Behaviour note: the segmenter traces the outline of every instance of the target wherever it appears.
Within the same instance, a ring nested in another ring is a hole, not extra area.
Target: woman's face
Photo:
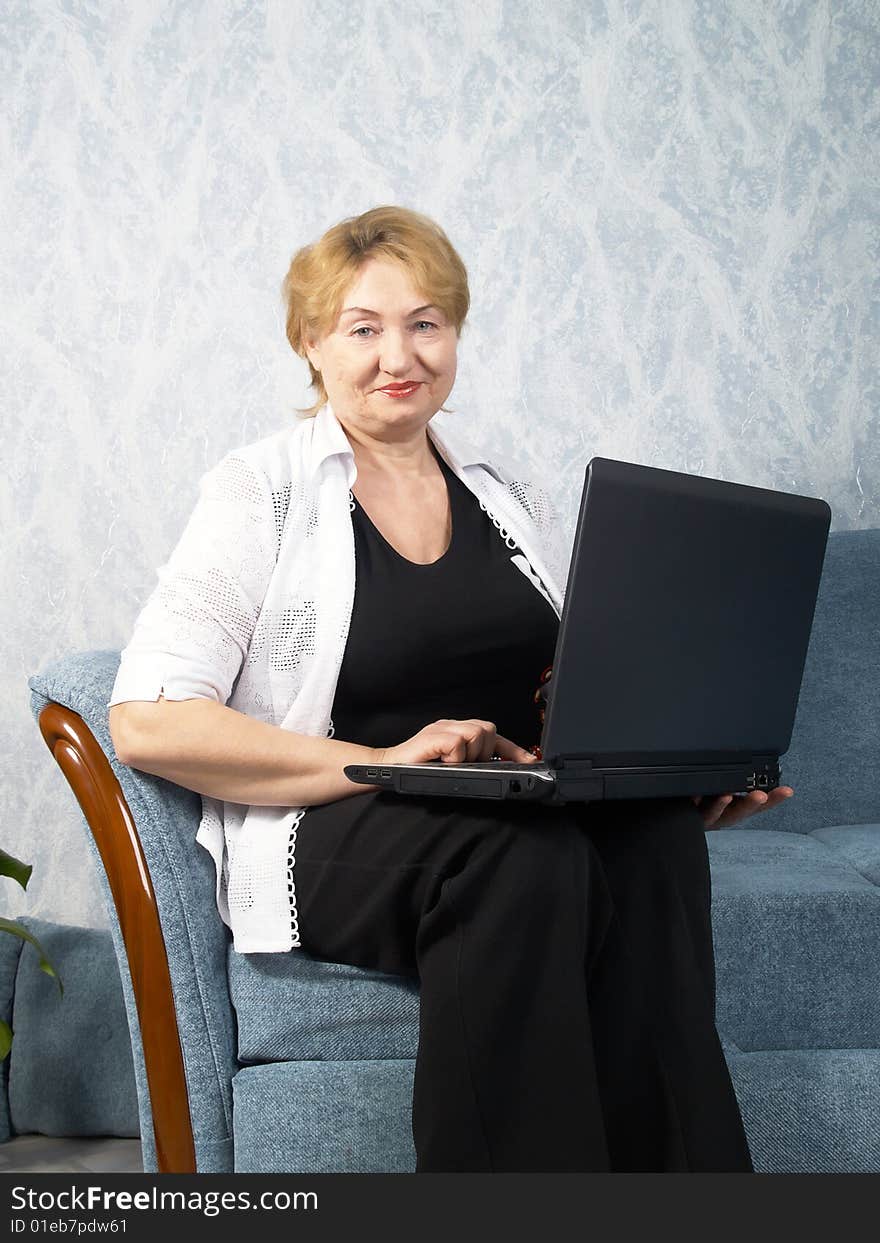
[[[373,435],[394,428],[410,434],[426,425],[450,394],[456,375],[457,332],[437,306],[424,306],[427,300],[412,284],[406,270],[386,260],[369,259],[345,295],[337,323],[321,341],[307,343],[307,355],[322,377],[334,414]],[[380,390],[386,385],[400,385],[410,380],[418,384],[411,396],[392,397]]]

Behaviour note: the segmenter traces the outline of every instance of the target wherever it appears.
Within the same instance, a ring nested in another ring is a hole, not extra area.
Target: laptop
[[[780,758],[790,745],[832,514],[825,500],[595,456],[587,465],[543,723],[540,762],[489,761],[344,766],[349,779],[401,794],[566,802],[739,793],[780,785]]]

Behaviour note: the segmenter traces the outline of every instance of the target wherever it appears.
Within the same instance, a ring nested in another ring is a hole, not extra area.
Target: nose
[[[409,369],[411,360],[417,351],[411,338],[407,336],[406,331],[395,331],[386,329],[381,339],[379,351],[379,361],[381,370],[386,373],[394,375],[399,374],[406,374]]]

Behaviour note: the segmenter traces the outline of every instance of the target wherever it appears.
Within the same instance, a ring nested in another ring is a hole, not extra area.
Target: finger
[[[479,757],[481,732],[470,721],[450,720],[448,724],[452,727],[447,731],[447,736],[450,740],[444,757],[447,761],[456,763],[469,762]]]
[[[475,719],[472,723],[476,726],[478,731],[476,735],[477,744],[472,759],[481,761],[488,760],[498,751],[497,741],[498,737],[494,722]]]
[[[509,739],[501,735],[496,735],[496,752],[503,759],[509,759],[524,762],[534,761],[537,759],[531,753]]]
[[[467,762],[481,761],[489,758],[492,753],[492,745],[480,723],[477,723],[471,731],[466,734],[466,754],[465,758]]]
[[[461,741],[463,748],[462,758],[457,762],[475,762],[489,759],[494,749],[494,727],[488,722],[471,719],[463,721],[454,721],[456,727],[455,732]],[[487,726],[491,727],[492,731],[491,736],[487,734]]]
[[[713,829],[731,827],[762,811],[778,805],[794,795],[793,787],[780,786],[767,793],[762,791],[753,791],[743,797],[732,794],[703,796],[700,808],[704,815],[704,822],[707,828]]]
[[[793,787],[781,786],[773,789],[768,792],[758,791],[751,792],[747,798],[740,799],[734,813],[735,817],[729,823],[737,823],[759,812],[765,811],[777,806],[786,801],[794,795]]]
[[[722,827],[719,823],[733,797],[731,794],[713,795],[704,796],[704,801],[700,808],[704,816],[704,822],[707,828],[715,828]]]
[[[443,762],[451,763],[466,762],[468,745],[466,739],[459,732],[450,732],[442,736],[438,744]]]
[[[722,812],[718,827],[731,827],[744,821],[764,809],[768,801],[768,795],[762,791],[752,791],[746,796],[729,796],[729,804]]]
[[[791,787],[778,787],[766,793],[763,799],[756,797],[753,803],[747,810],[750,815],[771,809],[787,801],[794,793]]]

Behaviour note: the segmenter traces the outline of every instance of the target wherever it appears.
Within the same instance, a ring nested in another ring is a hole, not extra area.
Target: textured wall
[[[275,431],[311,400],[305,367],[284,340],[278,287],[292,252],[344,216],[394,201],[431,214],[446,229],[470,270],[472,302],[451,403],[473,436],[552,473],[572,526],[585,464],[594,453],[827,498],[837,528],[880,526],[878,467],[878,60],[880,9],[875,0],[639,0],[347,2],[5,0],[0,49],[2,212],[4,443],[11,466],[2,497],[7,549],[3,598],[5,730],[2,844],[37,864],[28,895],[8,892],[4,906],[70,922],[103,924],[76,805],[29,715],[27,676],[69,649],[121,648],[193,504],[197,478],[229,449]]]

